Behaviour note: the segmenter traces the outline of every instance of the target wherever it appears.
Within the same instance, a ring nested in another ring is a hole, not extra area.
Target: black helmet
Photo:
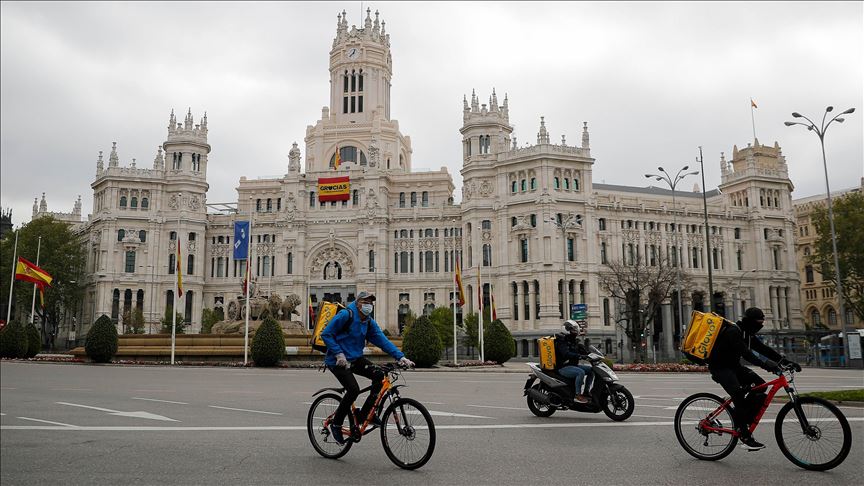
[[[744,315],[741,321],[742,329],[749,334],[755,334],[759,332],[764,324],[763,324],[765,317],[764,313],[759,307],[752,307],[745,310]]]
[[[564,331],[571,334],[580,335],[584,335],[586,332],[585,326],[582,324],[572,320],[567,320],[563,325]]]

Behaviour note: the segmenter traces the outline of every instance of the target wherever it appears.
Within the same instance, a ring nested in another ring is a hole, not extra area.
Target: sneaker
[[[337,444],[341,445],[345,445],[345,439],[343,436],[342,429],[341,425],[338,425],[334,423],[330,423],[328,427],[331,437],[335,440]]]
[[[579,394],[574,397],[574,402],[582,404],[589,403],[590,400],[585,395]]]
[[[746,437],[740,437],[741,447],[749,451],[756,451],[765,448],[765,445],[755,440],[752,436]]]

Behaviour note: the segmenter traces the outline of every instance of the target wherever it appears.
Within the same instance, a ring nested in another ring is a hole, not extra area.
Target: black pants
[[[766,382],[747,366],[738,365],[737,367],[731,368],[710,369],[712,379],[719,384],[731,396],[734,406],[733,415],[737,428],[744,430],[754,419],[767,395],[762,391],[746,394],[752,386],[756,386]]]
[[[385,373],[365,357],[361,357],[351,363],[349,369],[336,366],[328,366],[328,368],[345,388],[345,392],[333,418],[333,423],[341,425],[344,421],[359,393],[360,389],[354,375],[356,374],[370,379],[372,383],[369,395],[360,412],[360,417],[366,417],[371,409],[383,384]]]

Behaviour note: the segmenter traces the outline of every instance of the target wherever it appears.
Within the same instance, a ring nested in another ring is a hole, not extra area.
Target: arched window
[[[566,190],[570,190],[570,186],[569,179],[565,178],[564,181],[564,189]]]
[[[811,324],[814,327],[819,327],[822,325],[821,322],[821,316],[818,310],[814,308],[811,312],[810,316]]]
[[[560,189],[560,181],[558,177],[554,177],[553,182],[553,186],[556,190]]]
[[[359,206],[359,191],[357,190],[353,190],[352,193],[352,205],[356,207],[357,206]]]
[[[536,178],[532,177],[530,181],[530,186],[531,190],[536,190],[537,187]]]
[[[482,248],[483,254],[483,266],[491,266],[492,262],[491,263],[492,257],[492,249],[490,244],[484,244]]]
[[[143,311],[144,297],[144,290],[140,288],[137,292],[136,297],[136,303],[135,305],[136,309]]]
[[[517,180],[516,182],[515,180],[511,182],[511,191],[512,193],[516,193],[517,191]]]
[[[574,179],[573,182],[573,190],[575,191],[579,191],[579,181],[578,179]]]
[[[272,212],[272,200],[271,198],[267,198],[266,201],[266,212]]]
[[[315,193],[314,191],[310,191],[309,194],[309,206],[310,208],[314,208],[315,206]]]
[[[526,179],[522,179],[521,182],[521,191],[524,192],[527,190],[527,183]]]
[[[126,208],[127,206],[127,200],[126,196],[121,196],[120,201],[120,207],[122,208]]]
[[[339,148],[340,156],[340,165],[349,162],[365,166],[367,165],[367,159],[365,153],[354,146],[344,146]],[[335,165],[335,150],[329,161],[329,167],[334,169]]]
[[[125,238],[125,230],[123,229],[119,229],[117,233],[117,240],[118,242],[122,242]]]
[[[141,201],[141,208],[144,209],[148,209],[149,207],[149,200],[147,197],[143,197]]]
[[[293,252],[288,252],[287,257],[287,274],[293,274]]]
[[[836,310],[832,307],[828,307],[828,323],[829,327],[834,328],[836,328],[838,323],[837,322],[837,314]]]
[[[608,298],[603,298],[603,326],[611,326],[611,321],[610,302]]]
[[[134,209],[137,208],[138,204],[138,200],[137,197],[133,196],[132,198],[131,196],[130,207]]]
[[[518,221],[516,217],[514,216],[515,217],[511,217],[511,227],[512,227],[516,226]]]

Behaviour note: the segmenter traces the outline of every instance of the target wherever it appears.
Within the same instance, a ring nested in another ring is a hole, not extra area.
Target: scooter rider
[[[564,332],[557,334],[555,341],[556,363],[558,364],[557,371],[560,375],[566,378],[574,380],[576,394],[573,400],[578,403],[588,403],[590,399],[581,393],[583,381],[585,377],[586,371],[578,365],[579,358],[584,355],[581,351],[583,351],[578,343],[577,337],[585,334],[584,328],[572,320],[566,320],[563,326]]]

